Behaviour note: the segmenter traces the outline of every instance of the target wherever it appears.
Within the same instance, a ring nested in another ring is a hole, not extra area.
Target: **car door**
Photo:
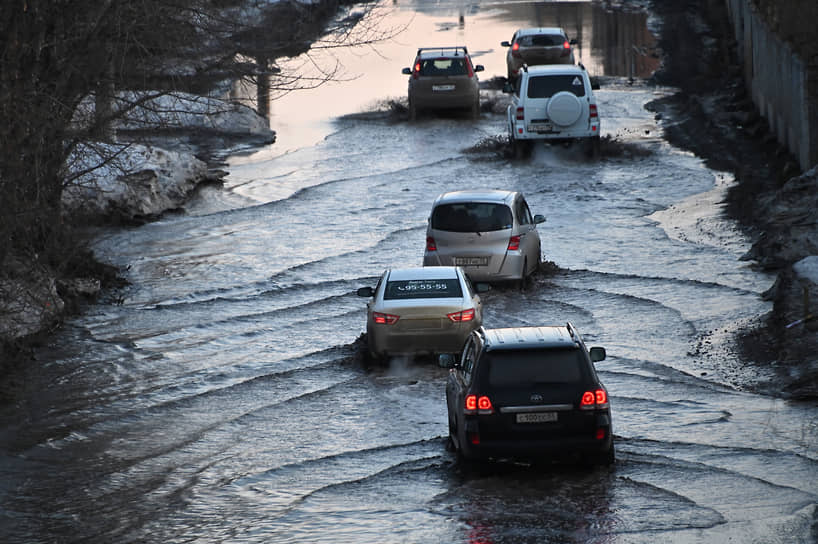
[[[540,238],[532,215],[525,199],[521,196],[516,199],[514,207],[519,224],[520,246],[522,253],[526,256],[528,269],[532,269],[539,262],[540,244]]]
[[[465,345],[460,357],[459,364],[450,370],[449,377],[447,381],[447,391],[446,393],[450,420],[458,430],[458,436],[463,424],[463,412],[464,402],[471,380],[474,364],[476,352],[476,344],[474,335],[470,335]]]

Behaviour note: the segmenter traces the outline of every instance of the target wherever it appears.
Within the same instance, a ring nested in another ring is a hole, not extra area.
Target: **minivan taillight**
[[[509,239],[507,250],[519,250],[520,243],[521,237],[516,235],[515,236],[511,236]]]
[[[519,120],[524,120],[524,108],[522,107],[517,107],[516,110],[516,119]]]
[[[479,395],[471,394],[466,396],[464,407],[464,415],[473,415],[477,414],[484,415],[488,415],[493,413],[493,406],[489,397],[484,395]]]
[[[475,311],[472,307],[472,309],[462,310],[464,311],[455,312],[447,314],[447,317],[453,322],[465,322],[472,321],[475,316]]]
[[[399,316],[385,313],[373,312],[373,321],[377,324],[383,324],[390,325],[394,324],[399,320]]]
[[[435,251],[437,250],[436,243],[433,237],[427,235],[426,240],[426,251]]]

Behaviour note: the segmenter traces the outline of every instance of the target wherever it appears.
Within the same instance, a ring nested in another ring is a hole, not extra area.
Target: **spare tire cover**
[[[557,125],[564,126],[570,126],[579,120],[582,110],[582,105],[578,97],[572,93],[567,91],[561,91],[552,96],[548,103],[546,111],[551,122]]]

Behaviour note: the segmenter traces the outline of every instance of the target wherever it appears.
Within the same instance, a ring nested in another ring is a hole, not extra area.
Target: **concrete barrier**
[[[778,32],[773,31],[770,25],[751,0],[726,0],[730,19],[738,46],[738,53],[747,87],[759,112],[767,121],[776,139],[796,157],[802,170],[806,171],[818,164],[818,66],[814,58],[803,58],[780,34],[792,35],[782,27],[779,18],[775,21]]]

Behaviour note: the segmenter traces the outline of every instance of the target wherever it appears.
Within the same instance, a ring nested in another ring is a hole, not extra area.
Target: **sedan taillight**
[[[433,237],[427,235],[426,240],[426,251],[435,251],[437,250],[436,243]]]
[[[519,250],[520,242],[521,239],[520,236],[511,236],[509,239],[507,250]]]
[[[374,323],[379,324],[383,324],[390,325],[394,324],[399,320],[399,316],[385,313],[374,312],[372,313]]]
[[[455,312],[447,314],[447,317],[453,322],[465,322],[472,321],[475,316],[475,311],[472,307],[472,309],[462,310],[464,311]]]

